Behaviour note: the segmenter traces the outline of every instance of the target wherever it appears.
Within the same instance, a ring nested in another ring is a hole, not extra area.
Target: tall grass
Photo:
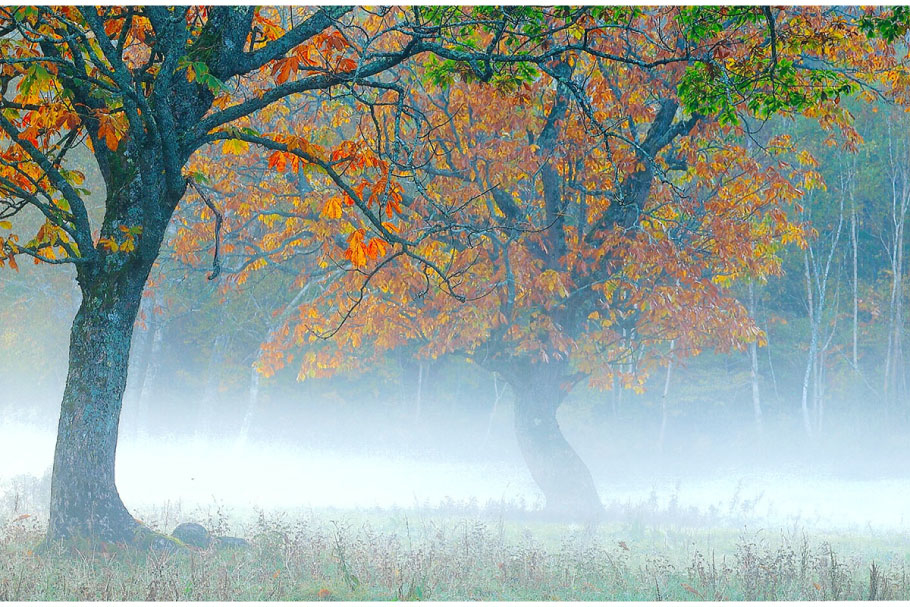
[[[45,528],[40,517],[6,514],[0,525],[0,600],[252,600],[833,600],[910,598],[910,541],[899,535],[809,533],[796,528],[776,531],[710,525],[684,516],[673,523],[666,512],[648,511],[648,504],[611,509],[608,521],[595,528],[548,521],[528,512],[486,509],[454,504],[435,510],[263,513],[239,520],[217,507],[187,515],[171,504],[140,517],[157,531],[193,517],[216,534],[239,534],[251,540],[249,549],[149,551],[114,546],[37,548]]]

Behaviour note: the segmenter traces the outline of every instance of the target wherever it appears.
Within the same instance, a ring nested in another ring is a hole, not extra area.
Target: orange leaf
[[[376,258],[385,255],[388,246],[387,242],[379,238],[373,237],[369,242],[366,249],[367,255],[371,258]]]
[[[275,151],[270,155],[268,164],[269,168],[273,168],[281,172],[285,172],[287,168],[287,159],[285,153],[279,151]]]
[[[349,246],[344,255],[346,259],[350,260],[355,267],[366,266],[367,258],[367,252],[363,240],[365,233],[365,229],[359,229],[352,233],[348,240]]]
[[[342,210],[340,202],[337,197],[332,197],[327,199],[322,210],[322,214],[326,217],[332,219],[339,219],[342,215]]]
[[[272,68],[272,75],[275,76],[277,84],[282,84],[288,80],[293,75],[297,72],[299,64],[299,59],[295,56],[290,56],[276,61]]]

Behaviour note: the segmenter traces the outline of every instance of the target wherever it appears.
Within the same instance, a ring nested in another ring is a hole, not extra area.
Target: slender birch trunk
[[[150,402],[152,397],[152,393],[157,377],[160,365],[159,357],[163,338],[163,328],[160,321],[153,321],[155,328],[150,327],[152,334],[150,339],[151,345],[147,361],[143,372],[137,405],[137,436],[144,437],[148,435]]]
[[[418,377],[415,401],[415,408],[414,419],[415,423],[420,421],[422,410],[422,399],[423,387],[427,371],[427,365],[422,361],[418,363]]]
[[[892,193],[891,208],[891,287],[889,307],[888,351],[886,357],[884,384],[886,400],[890,406],[896,407],[902,404],[907,392],[903,356],[904,331],[903,326],[903,277],[904,237],[907,213],[910,206],[910,184],[907,179],[910,168],[910,156],[905,142],[896,138],[889,127],[888,143]]]
[[[498,378],[498,374],[494,372],[493,375],[494,400],[488,420],[485,436],[485,440],[489,440],[492,430],[494,419],[498,409],[498,406],[505,391],[507,384],[505,383],[500,384]]]
[[[662,453],[663,451],[667,425],[668,419],[668,409],[667,402],[673,364],[673,357],[675,345],[675,340],[671,340],[670,345],[670,358],[668,362],[663,390],[661,398],[661,422],[658,439],[658,451]]]
[[[270,341],[293,313],[298,310],[298,306],[307,298],[314,295],[315,290],[323,286],[327,280],[339,276],[339,272],[333,272],[325,275],[320,279],[309,282],[300,289],[278,317],[269,326],[250,367],[250,385],[248,396],[247,405],[238,435],[236,447],[242,447],[246,444],[252,424],[258,410],[260,394],[260,374],[256,367],[257,361],[262,357],[264,344]]]
[[[858,358],[858,257],[856,202],[853,187],[855,176],[855,164],[854,171],[850,176],[851,212],[851,233],[852,255],[852,365],[855,373],[859,373]]]
[[[757,430],[761,433],[763,429],[763,417],[761,405],[759,386],[758,348],[757,341],[752,341],[749,346],[750,356],[750,377],[752,392],[753,415]],[[754,289],[754,284],[750,281],[748,286],[749,302],[749,314],[754,320],[756,317],[756,309]]]
[[[211,435],[211,425],[218,403],[218,396],[222,377],[226,351],[231,340],[227,334],[222,333],[216,337],[211,351],[206,369],[206,379],[203,394],[197,414],[197,421],[195,427],[194,437],[197,441]]]
[[[809,411],[809,390],[816,357],[817,337],[812,279],[811,275],[809,258],[811,247],[804,252],[804,264],[807,293],[807,307],[810,330],[810,341],[802,387],[801,409],[804,429],[808,436],[812,437],[812,426]]]

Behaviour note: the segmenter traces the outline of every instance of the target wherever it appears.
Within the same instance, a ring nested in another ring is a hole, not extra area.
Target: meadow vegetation
[[[820,600],[901,599],[910,596],[910,545],[901,534],[876,534],[871,531],[825,532],[794,527],[771,529],[743,523],[741,505],[732,501],[728,512],[706,512],[651,501],[608,505],[606,520],[595,528],[552,521],[520,504],[444,503],[431,507],[389,510],[317,510],[238,514],[217,505],[185,513],[179,504],[168,503],[140,514],[143,523],[165,534],[179,522],[195,519],[215,535],[239,535],[251,541],[249,549],[205,549],[148,550],[113,545],[41,547],[47,516],[16,513],[31,506],[31,497],[40,497],[40,482],[29,487],[21,480],[15,485],[8,483],[0,509],[0,600],[168,600]]]

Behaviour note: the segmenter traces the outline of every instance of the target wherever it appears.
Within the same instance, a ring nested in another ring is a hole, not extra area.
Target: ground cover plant
[[[491,504],[488,508],[453,504],[439,508],[413,510],[339,511],[325,510],[294,513],[259,513],[242,521],[215,508],[194,515],[214,533],[236,533],[249,538],[249,548],[149,550],[120,546],[63,546],[37,550],[44,533],[44,524],[31,518],[7,520],[0,531],[0,600],[557,600],[892,600],[910,597],[910,550],[900,537],[852,532],[807,532],[798,527],[771,529],[729,525],[720,519],[641,504],[607,508],[613,520],[595,528],[543,520],[533,513]],[[152,511],[144,521],[153,528],[190,513]]]
[[[581,381],[605,388],[620,380],[638,390],[648,368],[710,348],[725,350],[761,340],[761,330],[728,288],[735,280],[762,281],[780,271],[780,245],[806,245],[804,223],[791,213],[808,193],[824,187],[815,158],[786,135],[760,136],[759,126],[773,117],[811,118],[850,150],[860,141],[840,98],[860,93],[904,105],[909,87],[902,44],[910,21],[904,9],[834,9],[814,7],[386,7],[29,7],[0,9],[0,265],[16,269],[23,260],[71,268],[82,299],[72,325],[51,485],[49,537],[128,542],[145,533],[119,495],[113,470],[133,335],[150,276],[167,240],[178,257],[191,260],[214,227],[214,258],[209,276],[238,286],[271,263],[288,263],[295,295],[264,341],[255,368],[267,375],[298,357],[300,379],[362,368],[390,349],[417,348],[417,359],[456,354],[502,376],[516,397],[516,433],[526,464],[552,510],[596,519],[602,509],[590,471],[561,433],[556,413],[572,388]]]

